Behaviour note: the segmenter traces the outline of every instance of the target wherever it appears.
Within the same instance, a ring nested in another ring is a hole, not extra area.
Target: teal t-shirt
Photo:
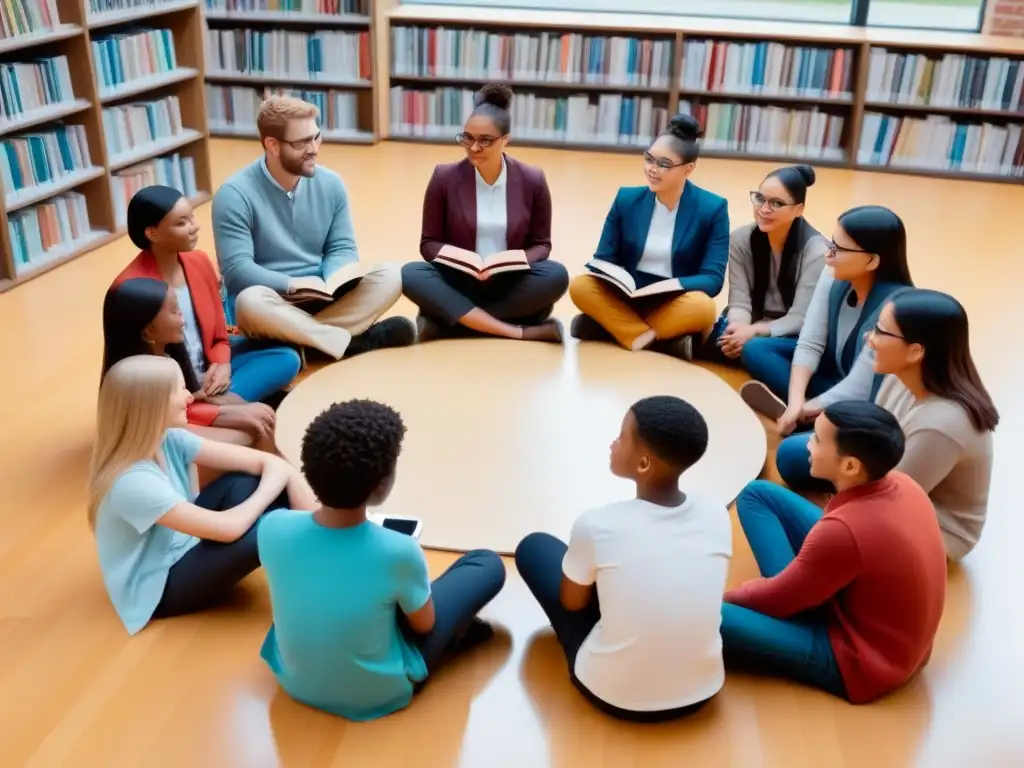
[[[344,529],[326,528],[314,522],[311,512],[278,510],[264,516],[258,531],[259,553],[269,587],[274,620],[260,652],[287,694],[304,704],[356,721],[372,720],[405,708],[411,701],[414,684],[426,678],[427,668],[418,650],[406,640],[398,625],[396,609],[408,614],[421,609],[430,596],[430,583],[424,555],[415,539],[370,522]]]
[[[134,635],[148,623],[161,599],[170,569],[199,539],[156,524],[158,520],[182,501],[192,502],[197,498],[191,476],[191,467],[202,443],[201,438],[183,429],[170,429],[164,435],[162,450],[166,471],[153,461],[137,461],[120,475],[99,505],[95,522],[95,536],[103,579],[114,608],[128,632]]]

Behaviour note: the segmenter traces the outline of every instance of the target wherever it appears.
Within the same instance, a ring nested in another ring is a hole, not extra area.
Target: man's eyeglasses
[[[286,144],[295,150],[302,150],[318,146],[321,143],[322,139],[321,133],[318,133],[311,137],[293,141],[281,140],[281,143]]]
[[[769,198],[756,190],[750,192],[750,199],[753,204],[759,208],[764,207],[767,203],[772,211],[777,211],[785,207],[795,205],[795,203],[791,203],[775,198]]]
[[[654,158],[649,152],[645,152],[643,156],[644,163],[647,165],[653,165],[660,170],[669,170],[688,164],[684,162],[674,163],[665,158]]]
[[[479,145],[482,149],[490,146],[501,137],[476,137],[470,134],[462,132],[456,135],[455,140],[461,145],[467,148],[471,147],[475,144]]]

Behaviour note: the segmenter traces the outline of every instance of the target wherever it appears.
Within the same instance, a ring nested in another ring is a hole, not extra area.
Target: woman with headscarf
[[[298,373],[301,363],[298,352],[288,346],[260,342],[229,335],[218,276],[207,253],[195,250],[199,228],[190,202],[178,189],[154,184],[139,191],[130,201],[127,212],[127,229],[131,241],[142,250],[114,281],[104,310],[105,371],[125,355],[148,351],[145,334],[152,317],[139,329],[121,328],[138,343],[119,353],[113,337],[123,335],[117,327],[127,320],[120,295],[126,281],[142,278],[164,282],[183,320],[182,354],[177,355],[195,402],[188,409],[189,424],[215,440],[219,436],[208,427],[242,432],[259,440],[266,428],[264,409],[250,407],[277,397]],[[221,435],[232,442],[237,441],[229,435]]]

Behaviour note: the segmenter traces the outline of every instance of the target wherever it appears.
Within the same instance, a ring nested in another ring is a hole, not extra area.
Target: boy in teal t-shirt
[[[366,508],[383,503],[391,492],[405,427],[397,411],[366,399],[336,404],[319,415],[308,427],[302,446],[302,470],[322,506],[312,513],[283,510],[265,515],[258,532],[260,558],[268,579],[274,620],[260,652],[289,696],[308,705],[353,720],[366,721],[390,714],[409,705],[416,685],[427,679],[452,653],[465,650],[492,637],[491,627],[475,616],[503,588],[505,568],[498,554],[483,549],[467,553],[431,584],[423,554],[415,539],[367,521]]]

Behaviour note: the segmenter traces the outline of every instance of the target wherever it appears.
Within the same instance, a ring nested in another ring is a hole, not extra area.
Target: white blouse
[[[507,175],[505,162],[503,158],[501,171],[494,185],[488,185],[477,170],[475,175],[476,183],[476,253],[483,258],[507,250],[507,218],[506,187]]]
[[[672,270],[672,255],[675,224],[679,205],[671,210],[655,198],[655,206],[648,233],[643,254],[637,266],[638,271],[667,278],[673,277]]]

